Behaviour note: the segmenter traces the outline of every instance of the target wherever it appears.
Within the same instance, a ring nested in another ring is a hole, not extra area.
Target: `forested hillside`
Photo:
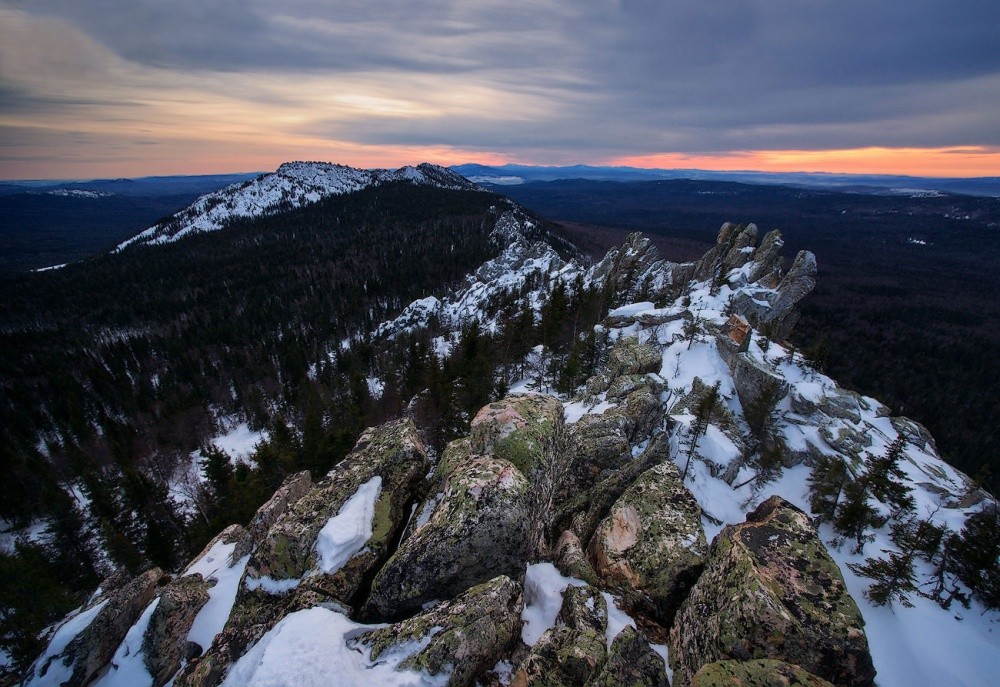
[[[471,324],[442,359],[432,347],[435,325],[372,348],[362,336],[414,298],[445,291],[486,260],[497,255],[511,236],[490,238],[500,216],[519,217],[512,225],[528,239],[545,237],[558,244],[551,225],[529,220],[505,199],[482,191],[461,191],[394,182],[267,217],[234,221],[225,231],[193,235],[169,245],[132,248],[53,271],[5,279],[0,314],[0,365],[3,480],[0,507],[6,529],[35,531],[35,545],[21,539],[14,554],[0,557],[8,583],[0,603],[17,611],[3,619],[4,642],[22,659],[36,649],[34,634],[115,566],[134,571],[152,563],[171,569],[225,525],[246,520],[291,471],[306,469],[322,475],[351,448],[364,427],[398,415],[408,402],[437,446],[466,430],[471,413],[500,393],[494,373],[497,366],[525,356],[537,328],[532,314],[518,318],[518,292],[493,301],[495,312],[505,308],[521,329],[489,335]],[[236,419],[270,437],[249,462],[236,463],[206,444],[225,420]],[[174,472],[200,448],[206,485],[189,511],[180,510],[168,494]],[[539,326],[553,345],[559,335],[548,316]],[[50,589],[45,603],[35,603],[37,589]],[[383,379],[372,379],[372,370],[384,370]]]

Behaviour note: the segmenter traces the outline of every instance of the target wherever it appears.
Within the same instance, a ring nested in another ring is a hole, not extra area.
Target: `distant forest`
[[[816,253],[819,269],[817,289],[804,301],[802,316],[792,340],[828,374],[845,386],[874,397],[930,428],[943,458],[1000,494],[1000,362],[1000,301],[994,296],[1000,267],[1000,199],[947,195],[932,197],[847,193],[721,182],[681,181],[637,182],[560,181],[507,187],[498,190],[543,216],[570,223],[584,248],[597,252],[619,241],[624,231],[641,230],[655,239],[666,259],[689,260],[711,243],[723,221],[756,222],[762,232],[779,228],[786,240],[785,256],[806,248]]]

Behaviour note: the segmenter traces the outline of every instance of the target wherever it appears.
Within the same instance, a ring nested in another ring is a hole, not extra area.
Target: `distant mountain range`
[[[579,179],[627,182],[669,179],[685,179],[715,181],[734,181],[753,184],[769,184],[831,189],[864,193],[889,193],[905,195],[928,193],[948,193],[996,197],[1000,196],[1000,177],[958,178],[936,178],[896,175],[876,175],[809,173],[779,173],[748,171],[714,171],[691,169],[650,169],[630,167],[611,167],[580,165],[564,166],[535,166],[511,164],[499,166],[488,166],[472,163],[452,166],[451,169],[477,183],[499,186],[514,185],[535,181],[547,181]]]

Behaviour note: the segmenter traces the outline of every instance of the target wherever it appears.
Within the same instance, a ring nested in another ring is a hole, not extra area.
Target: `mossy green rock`
[[[572,484],[568,491],[577,492],[591,487],[600,479],[603,472],[610,470],[616,470],[631,458],[630,447],[627,435],[629,424],[627,418],[612,409],[602,414],[588,414],[571,426],[569,431],[570,465]]]
[[[395,617],[417,610],[428,601],[450,598],[498,574],[518,575],[523,567],[528,527],[525,506],[529,483],[510,461],[488,456],[473,456],[453,471],[445,483],[443,494],[427,520],[406,539],[375,577],[366,609],[368,613],[383,617]]]
[[[675,686],[686,687],[701,666],[724,660],[772,659],[790,662],[833,683],[859,687],[872,685],[875,674],[859,609],[847,591],[841,573],[813,529],[806,514],[774,495],[749,514],[743,524],[727,526],[713,542],[706,568],[678,612],[670,636],[670,654]]]
[[[737,661],[720,661],[703,666],[694,676],[691,683],[693,687],[834,687],[831,683],[797,666],[780,661],[763,659],[743,662]]]
[[[542,457],[546,444],[563,422],[563,407],[561,402],[551,396],[527,395],[516,395],[506,397],[482,408],[471,422],[470,449],[476,453],[493,456],[512,462],[525,476],[530,476]]]
[[[615,378],[627,375],[644,375],[650,373],[658,373],[662,365],[662,355],[658,348],[647,344],[641,344],[636,337],[624,337],[619,339],[609,353],[607,364],[607,372],[610,377]]]
[[[703,567],[708,548],[701,522],[701,510],[697,502],[681,481],[679,472],[671,461],[659,464],[643,473],[620,497],[600,524],[590,543],[589,549],[596,572],[606,583],[637,592],[646,613],[666,624],[670,623],[677,608]]]
[[[249,579],[298,580],[308,577],[310,585],[321,588],[329,597],[347,603],[358,589],[364,578],[385,555],[409,513],[407,506],[429,466],[426,450],[412,421],[407,419],[365,430],[352,452],[319,483],[300,498],[273,524],[248,564],[247,575]],[[377,476],[381,478],[381,489],[375,505],[371,536],[363,549],[331,575],[317,572],[316,543],[320,530],[364,484]]]
[[[615,638],[608,653],[608,658],[598,675],[586,683],[586,687],[669,687],[663,658],[652,649],[648,641],[631,626],[626,626]]]
[[[408,620],[362,634],[356,639],[357,643],[371,648],[371,660],[376,660],[384,653],[402,644],[430,639],[424,648],[401,663],[399,669],[413,669],[432,675],[449,674],[448,683],[449,687],[462,687],[473,684],[478,676],[496,664],[505,648],[520,631],[522,604],[520,587],[507,576],[499,576],[483,584],[471,588],[455,599],[441,604]]]

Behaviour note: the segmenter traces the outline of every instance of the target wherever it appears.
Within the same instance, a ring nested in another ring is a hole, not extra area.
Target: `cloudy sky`
[[[1000,175],[1000,0],[460,0],[0,0],[0,178],[73,178],[270,170],[290,159],[327,160],[360,166],[395,166],[422,161],[557,164],[578,163],[722,169],[861,171],[952,176]]]

